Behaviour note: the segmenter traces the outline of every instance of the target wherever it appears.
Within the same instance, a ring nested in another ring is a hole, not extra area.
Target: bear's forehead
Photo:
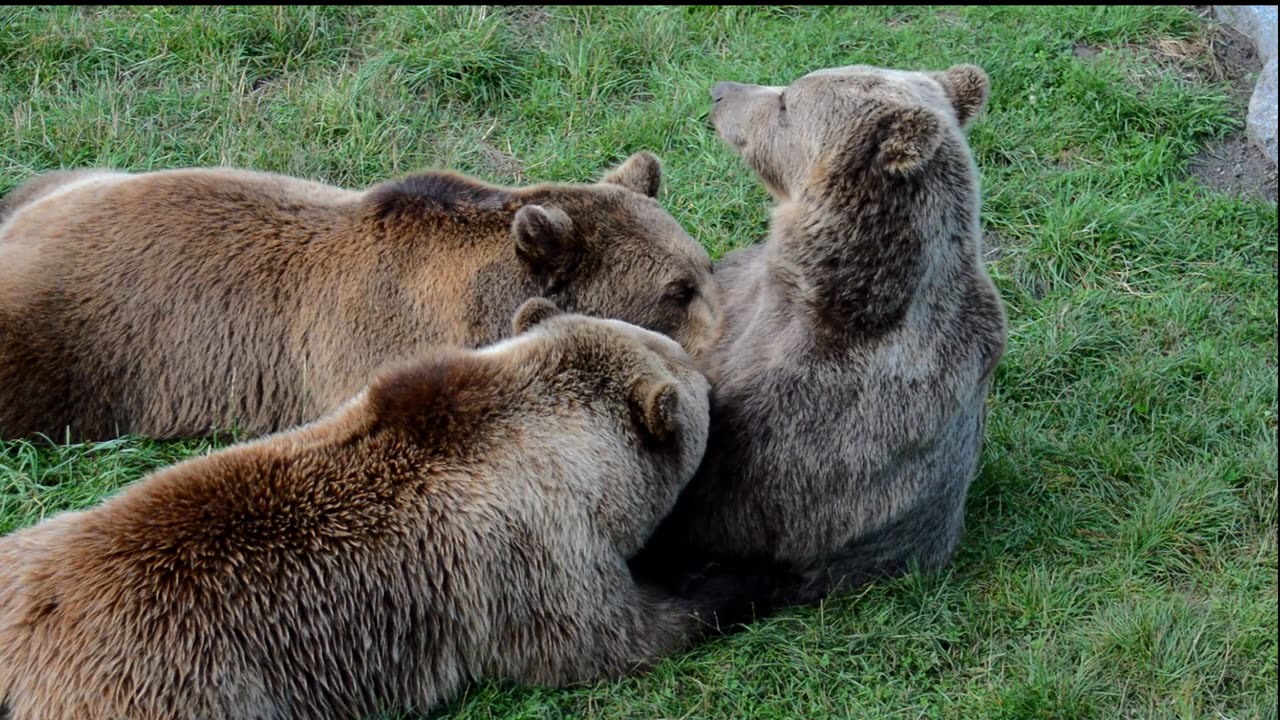
[[[887,82],[910,83],[923,76],[923,74],[915,71],[908,71],[864,65],[851,65],[839,67],[827,68],[812,71],[800,79],[830,78],[828,79],[860,77],[873,77]]]
[[[600,318],[600,322],[608,326],[613,330],[631,338],[636,342],[644,345],[650,350],[661,353],[673,358],[688,359],[686,354],[682,347],[671,338],[660,333],[620,320],[609,318]]]
[[[597,348],[608,347],[620,359],[632,354],[643,354],[658,348],[682,358],[686,354],[679,344],[665,335],[625,321],[604,317],[565,312],[551,317],[539,323],[521,335],[501,341],[478,351],[483,354],[493,354],[513,349],[527,343],[531,345],[537,342],[556,342],[571,346],[585,344]]]
[[[613,232],[605,237],[607,244],[619,257],[619,270],[627,270],[637,258],[656,268],[670,268],[678,272],[685,271],[697,272],[700,267],[710,267],[710,261],[704,249],[692,239],[682,225],[672,217],[655,201],[645,198],[627,206],[625,212],[614,218]]]
[[[924,72],[899,70],[863,65],[852,65],[843,67],[822,69],[809,73],[796,81],[796,85],[826,88],[838,92],[875,93],[926,104],[946,104],[946,98],[941,86],[934,78]]]
[[[612,374],[641,372],[672,378],[683,384],[701,382],[701,376],[694,368],[693,362],[681,345],[668,336],[622,320],[566,313],[549,319],[530,330],[530,334],[539,333],[543,340],[559,344],[571,354],[592,359],[598,371],[605,368]]]

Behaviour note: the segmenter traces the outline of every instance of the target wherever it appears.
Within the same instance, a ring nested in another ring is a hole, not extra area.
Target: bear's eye
[[[779,106],[780,112],[786,112],[787,108],[785,96],[785,92],[779,94]]]
[[[667,293],[668,298],[681,307],[688,305],[696,296],[698,291],[696,286],[690,282],[686,281],[679,281],[670,286]]]

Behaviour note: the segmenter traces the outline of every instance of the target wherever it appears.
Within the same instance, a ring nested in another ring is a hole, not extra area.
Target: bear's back
[[[77,418],[76,432],[101,437],[132,431],[165,436],[203,433],[238,420],[257,431],[289,425],[297,417],[318,415],[322,399],[294,392],[308,360],[296,361],[290,350],[321,330],[326,301],[365,291],[344,286],[368,281],[369,254],[357,246],[363,237],[350,229],[350,218],[363,194],[271,174],[227,169],[189,169],[133,175],[107,172],[68,175],[64,184],[45,183],[17,206],[0,228],[0,331],[8,350],[0,360],[0,381],[26,390],[0,417],[0,429],[8,438],[42,432],[60,439],[61,428],[42,425],[45,418]],[[205,388],[200,395],[237,400],[216,417],[189,400],[192,387]],[[78,393],[114,395],[111,402],[78,401]],[[117,418],[109,408],[132,408]]]

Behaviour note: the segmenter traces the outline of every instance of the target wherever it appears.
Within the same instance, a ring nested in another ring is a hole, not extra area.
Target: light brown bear
[[[708,428],[708,384],[679,345],[664,336],[614,320],[561,313],[545,299],[532,299],[514,317],[517,336],[481,350],[443,349],[381,373],[342,408],[310,425],[235,446],[155,472],[93,509],[62,514],[0,539],[0,716],[5,704],[13,720],[117,720],[362,718],[384,709],[426,710],[481,677],[551,686],[617,676],[645,667],[707,632],[741,593],[710,582],[707,593],[680,600],[634,582],[626,563],[673,504],[703,456]]]
[[[962,530],[966,496],[978,465],[992,373],[1004,351],[1007,332],[1002,302],[984,266],[979,219],[980,191],[964,129],[988,100],[988,78],[977,66],[957,65],[944,72],[911,72],[856,66],[812,72],[784,88],[718,83],[711,118],[719,134],[762,179],[777,202],[767,242],[729,254],[716,268],[725,310],[719,339],[700,362],[713,385],[711,438],[702,468],[634,567],[643,573],[673,583],[708,560],[730,566],[769,566],[792,575],[777,602],[806,602],[878,575],[942,568],[951,558]]]
[[[41,175],[10,193],[0,211],[0,439],[43,433],[52,438],[104,439],[131,432],[161,438],[194,436],[235,427],[247,436],[276,431],[319,417],[356,392],[376,366],[444,343],[475,348],[507,335],[511,314],[524,299],[542,295],[566,310],[619,319],[670,335],[693,353],[709,342],[719,314],[709,256],[655,200],[662,173],[657,158],[642,151],[605,175],[602,182],[503,188],[450,172],[423,172],[357,192],[278,175],[230,169],[191,169],[132,174],[108,171],[71,171]]]

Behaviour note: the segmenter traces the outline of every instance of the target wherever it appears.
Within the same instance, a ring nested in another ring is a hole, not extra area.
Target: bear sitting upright
[[[1008,334],[1002,302],[984,266],[979,221],[980,187],[964,129],[986,103],[989,80],[977,66],[957,65],[944,72],[907,72],[861,66],[816,71],[783,88],[721,83],[714,87],[712,121],[719,134],[761,178],[777,202],[767,242],[729,254],[715,269],[725,311],[719,339],[700,361],[713,386],[711,437],[704,465],[633,567],[671,584],[703,562],[766,564],[791,575],[776,602],[807,602],[877,575],[942,568],[951,558],[962,529],[966,495],[978,466],[989,386]]]
[[[0,206],[0,439],[44,435],[92,440],[133,433],[168,439],[236,428],[250,437],[318,418],[354,393],[378,365],[445,344],[475,348],[506,336],[514,309],[528,297],[544,296],[567,310],[623,320],[670,335],[693,353],[709,342],[719,314],[709,256],[655,200],[662,174],[658,159],[642,151],[605,175],[600,183],[498,187],[450,172],[425,172],[356,192],[284,176],[229,169],[191,169],[132,174],[109,171],[63,171],[38,176],[9,194]]]
[[[321,421],[159,470],[94,509],[60,515],[0,539],[0,712],[18,720],[139,720],[363,718],[387,709],[426,710],[481,677],[550,685],[611,678],[643,668],[730,619],[742,593],[710,582],[711,591],[682,600],[634,582],[626,563],[672,505],[703,456],[708,428],[708,384],[679,345],[664,336],[617,321],[561,313],[544,298],[524,303],[514,321],[517,336],[482,350],[443,349],[380,373],[364,391]]]

